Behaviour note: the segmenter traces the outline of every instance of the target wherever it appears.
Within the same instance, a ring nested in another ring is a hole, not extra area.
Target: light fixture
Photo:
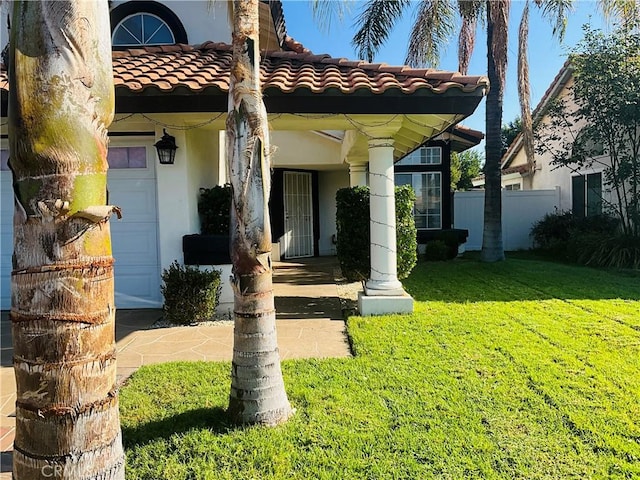
[[[175,154],[178,147],[177,146],[175,141],[175,137],[168,134],[164,128],[163,131],[163,135],[161,139],[153,145],[156,147],[160,164],[174,164],[175,158]]]

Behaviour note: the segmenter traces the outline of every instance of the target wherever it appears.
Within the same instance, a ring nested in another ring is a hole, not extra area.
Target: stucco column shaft
[[[386,138],[369,140],[368,146],[369,156],[370,211],[371,253],[371,270],[370,277],[366,284],[366,295],[399,295],[403,293],[402,285],[397,278],[395,200],[393,157],[393,140]]]
[[[367,163],[349,163],[350,187],[361,186],[367,186]]]

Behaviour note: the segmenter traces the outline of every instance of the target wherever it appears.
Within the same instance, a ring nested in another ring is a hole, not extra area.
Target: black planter
[[[214,265],[231,264],[230,251],[230,240],[229,235],[210,235],[192,234],[183,236],[183,252],[185,265]]]

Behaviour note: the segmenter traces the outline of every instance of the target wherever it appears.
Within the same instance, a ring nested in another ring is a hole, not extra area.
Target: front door
[[[312,174],[308,172],[284,172],[284,203],[285,223],[284,246],[284,258],[312,257],[314,252],[313,236],[312,179]]]

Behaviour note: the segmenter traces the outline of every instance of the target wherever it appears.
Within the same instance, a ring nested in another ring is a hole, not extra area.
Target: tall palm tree
[[[450,37],[455,29],[457,16],[461,19],[458,45],[459,69],[461,73],[466,74],[474,46],[478,20],[484,19],[487,33],[487,72],[491,85],[486,104],[485,177],[485,216],[481,259],[490,262],[504,260],[501,219],[501,189],[500,166],[501,150],[500,131],[502,119],[502,106],[507,60],[508,23],[511,0],[421,0],[417,5],[415,20],[410,37],[406,63],[416,66],[437,64],[440,48]],[[409,0],[369,0],[357,20],[358,30],[353,40],[359,54],[370,61],[387,39],[393,25],[412,4]],[[536,5],[541,8],[543,15],[551,19],[554,24],[554,33],[562,34],[567,11],[571,8],[572,0],[534,0]],[[521,82],[528,87],[528,71],[525,48],[520,55]],[[523,108],[523,123],[530,119],[528,101],[528,89],[520,89]],[[521,29],[521,45],[526,45],[528,10],[527,3]]]
[[[13,331],[14,365],[17,386],[16,429],[13,458],[13,478],[124,479],[124,460],[119,421],[116,382],[114,280],[108,217],[118,208],[106,205],[107,129],[114,115],[114,95],[107,2],[79,2],[68,0],[51,2],[20,1],[13,4],[10,58],[9,137],[15,199],[11,318]]]
[[[276,316],[272,286],[271,234],[268,207],[271,180],[270,147],[266,110],[262,98],[259,77],[260,69],[258,0],[233,0],[233,15],[232,57],[229,98],[229,110],[226,127],[227,139],[227,158],[233,192],[231,218],[231,254],[233,266],[234,312],[234,341],[231,389],[228,412],[236,423],[274,425],[287,420],[293,414],[284,387],[276,336],[275,320]]]

